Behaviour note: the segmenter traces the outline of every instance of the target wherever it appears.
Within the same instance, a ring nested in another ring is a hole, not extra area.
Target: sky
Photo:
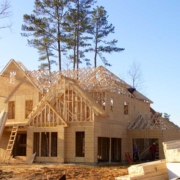
[[[180,103],[179,105],[180,97],[179,88],[180,90],[180,29],[180,10],[180,0],[124,0],[97,0],[96,6],[104,6],[109,16],[107,20],[115,26],[115,33],[110,35],[108,38],[118,40],[117,46],[125,49],[122,53],[103,54],[112,65],[113,66],[107,68],[112,72],[123,79],[129,84],[132,84],[130,79],[128,78],[127,73],[134,61],[138,63],[143,76],[144,82],[142,86],[142,91],[147,97],[153,101],[152,108],[158,112],[163,113],[168,113],[171,121],[180,126]],[[7,29],[0,29],[0,69],[6,65],[10,59],[20,61],[30,70],[37,69],[39,64],[38,59],[39,56],[37,50],[27,45],[27,39],[21,36],[21,26],[23,23],[23,14],[31,14],[34,6],[34,0],[30,0],[26,1],[22,0],[15,1],[11,0],[11,5],[12,15],[8,21],[12,22],[12,26],[11,30]],[[97,65],[103,64],[98,60]],[[2,26],[3,21],[0,21],[0,26]]]

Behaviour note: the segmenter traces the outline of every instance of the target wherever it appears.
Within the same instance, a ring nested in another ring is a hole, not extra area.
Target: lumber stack
[[[173,141],[163,142],[163,146],[165,157],[167,162],[172,162],[172,163],[176,162],[180,162],[180,140],[177,140]]]
[[[131,165],[128,169],[128,173],[129,175],[118,177],[115,178],[115,180],[144,180],[142,179],[151,180],[168,180],[168,174],[166,166],[166,161],[164,160],[158,160],[160,161],[156,161],[145,163],[140,164],[136,165]]]
[[[169,177],[169,179],[174,179],[174,178],[176,179],[180,177],[180,140],[177,140],[173,141],[163,142],[163,146],[164,152],[166,159],[167,163],[166,164]]]

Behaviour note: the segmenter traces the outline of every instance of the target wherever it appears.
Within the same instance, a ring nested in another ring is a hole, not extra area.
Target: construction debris
[[[174,179],[180,178],[180,140],[175,140],[177,141],[173,141],[163,142],[164,153],[166,158],[167,163],[166,164],[168,172],[169,178],[170,179],[172,179],[176,178]]]
[[[150,180],[168,180],[168,174],[166,166],[166,161],[164,160],[161,160],[157,161],[151,162],[139,164],[137,165],[133,165],[128,168],[128,171],[129,175],[118,177],[114,179],[116,180],[139,180],[143,179]]]
[[[34,153],[34,154],[26,159],[25,163],[28,164],[32,164],[36,155],[36,153]]]
[[[6,121],[7,117],[6,119],[7,115],[7,112],[5,112],[5,108],[1,111],[0,116],[0,140],[3,132],[3,131]]]
[[[126,175],[127,173],[127,166],[118,165],[106,166],[94,166],[90,165],[74,164],[63,164],[57,163],[53,164],[47,163],[35,164],[37,163],[31,164],[19,164],[13,163],[15,164],[0,164],[0,179],[7,180],[49,180],[58,180],[63,177],[67,179],[68,180],[114,180],[115,176]]]
[[[139,164],[137,165],[133,165],[128,168],[128,175],[115,178],[115,180],[138,180],[142,179],[151,180],[168,180],[168,179],[172,180],[179,179],[180,177],[180,140],[175,140],[173,141],[163,142],[163,146],[164,152],[166,159],[164,160],[155,161],[146,163]]]

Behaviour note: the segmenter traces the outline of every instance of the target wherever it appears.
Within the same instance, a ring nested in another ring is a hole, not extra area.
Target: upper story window
[[[113,105],[114,101],[113,103],[113,98],[110,98],[110,101],[111,111],[113,111]]]
[[[25,118],[28,118],[29,115],[33,109],[33,100],[26,100],[25,103]]]
[[[128,102],[124,102],[124,114],[127,115],[128,113],[128,105],[129,103]]]
[[[9,101],[8,104],[8,119],[15,119],[15,101]]]
[[[10,84],[15,84],[15,79],[16,81],[15,75],[16,77],[16,73],[17,72],[14,71],[10,72]]]

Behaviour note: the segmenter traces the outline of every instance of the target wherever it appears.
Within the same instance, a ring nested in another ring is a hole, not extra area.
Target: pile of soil
[[[0,180],[58,180],[64,175],[65,175],[67,180],[114,180],[115,178],[116,177],[125,175],[129,174],[127,170],[128,166],[117,165],[99,166],[86,165],[74,164],[37,164],[32,164],[0,164]]]

